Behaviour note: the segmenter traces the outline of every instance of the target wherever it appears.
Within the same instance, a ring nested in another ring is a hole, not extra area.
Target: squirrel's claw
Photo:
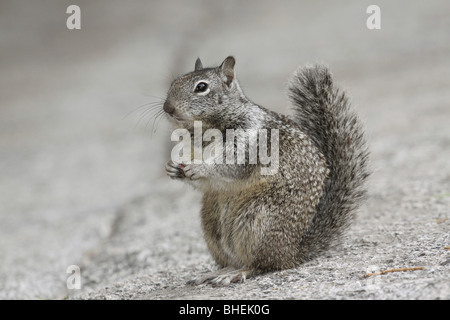
[[[190,180],[197,180],[204,176],[202,174],[201,168],[197,165],[182,163],[178,163],[171,160],[167,162],[165,169],[166,169],[166,173],[170,178],[175,179],[181,179],[186,178]]]
[[[245,282],[246,278],[251,275],[252,272],[249,270],[244,268],[240,269],[235,269],[230,267],[226,267],[217,271],[209,273],[205,275],[195,279],[187,282],[188,285],[194,285],[209,284],[215,287],[227,286],[233,283],[241,282]]]
[[[166,170],[166,174],[172,179],[181,179],[186,177],[184,173],[183,166],[182,165],[171,160],[169,161],[168,161],[165,168]]]

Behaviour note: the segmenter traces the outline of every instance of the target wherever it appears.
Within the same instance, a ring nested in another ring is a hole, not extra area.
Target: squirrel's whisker
[[[156,102],[152,102],[146,103],[137,107],[131,111],[126,114],[122,119],[122,120],[126,118],[132,114],[142,109],[142,108],[146,108],[146,107],[150,106],[150,108],[155,108],[162,107],[162,106],[164,102],[162,101],[154,101]]]

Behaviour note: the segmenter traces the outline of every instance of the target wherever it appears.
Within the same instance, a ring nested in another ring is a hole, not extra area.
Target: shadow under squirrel
[[[201,220],[205,240],[212,256],[222,269],[192,280],[191,284],[211,283],[218,286],[243,281],[249,277],[260,273],[297,267],[330,247],[340,236],[352,220],[358,207],[366,194],[365,181],[369,175],[368,164],[369,153],[365,141],[362,127],[355,113],[350,109],[347,95],[333,84],[332,76],[326,67],[318,65],[297,69],[289,83],[288,92],[294,111],[294,117],[282,115],[255,104],[245,96],[235,76],[235,59],[230,56],[218,67],[204,68],[199,58],[195,64],[195,70],[174,80],[168,92],[163,108],[167,116],[176,128],[185,128],[194,136],[194,121],[201,121],[203,132],[211,127],[223,133],[224,143],[227,129],[237,129],[236,141],[245,141],[253,130],[278,129],[278,169],[275,174],[262,175],[260,170],[263,165],[259,163],[229,164],[182,162],[168,161],[166,171],[171,178],[186,181],[203,192]],[[245,160],[249,159],[248,147],[245,151]]]

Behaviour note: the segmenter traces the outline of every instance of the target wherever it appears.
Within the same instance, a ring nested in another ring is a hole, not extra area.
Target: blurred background
[[[139,199],[147,202],[147,209],[140,213],[142,233],[149,237],[140,244],[136,239],[135,252],[142,252],[142,247],[147,246],[148,256],[141,262],[161,269],[163,263],[156,256],[150,259],[157,231],[164,227],[164,219],[191,219],[198,235],[198,195],[193,196],[175,208],[173,203],[185,192],[193,192],[165,178],[164,165],[169,158],[169,131],[163,118],[155,133],[152,114],[139,106],[164,99],[169,83],[177,76],[193,70],[195,59],[199,56],[205,65],[216,66],[229,54],[235,55],[237,75],[246,94],[257,103],[286,114],[290,113],[285,92],[287,80],[298,65],[319,62],[329,65],[339,83],[348,90],[356,109],[366,124],[376,171],[373,180],[373,193],[379,197],[396,191],[401,179],[412,175],[419,181],[431,181],[429,159],[434,159],[433,168],[440,168],[439,179],[443,193],[448,192],[450,135],[450,37],[449,1],[275,1],[126,1],[2,0],[0,4],[0,298],[58,298],[65,294],[66,269],[68,265],[86,263],[95,254],[90,251],[108,240],[127,216],[123,208]],[[370,30],[366,27],[367,7],[376,3],[381,9],[381,30]],[[66,8],[73,3],[81,8],[81,30],[68,30]],[[396,177],[383,179],[383,169],[394,166]],[[170,260],[170,248],[161,245],[161,255]],[[182,210],[192,210],[192,215],[185,215]]]

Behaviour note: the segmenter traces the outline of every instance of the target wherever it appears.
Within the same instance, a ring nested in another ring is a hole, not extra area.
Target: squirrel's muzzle
[[[173,114],[175,110],[175,108],[172,103],[168,100],[166,100],[163,106],[163,110],[167,113],[171,115],[173,115]]]

